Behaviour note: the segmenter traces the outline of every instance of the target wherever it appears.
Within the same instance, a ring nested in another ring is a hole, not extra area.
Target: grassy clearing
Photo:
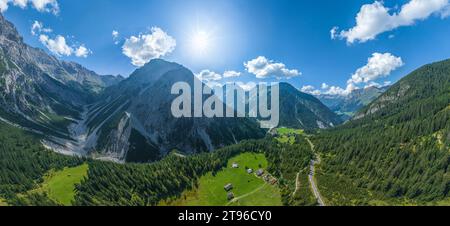
[[[279,135],[300,135],[304,134],[304,131],[303,130],[287,128],[278,128],[277,131]]]
[[[295,136],[304,134],[304,131],[302,130],[287,128],[278,128],[277,130],[277,134],[278,134],[276,138],[278,142],[283,143],[295,144]]]
[[[450,198],[448,198],[437,202],[436,205],[439,206],[450,206]]]
[[[44,178],[44,182],[40,184],[39,188],[30,191],[22,195],[23,196],[34,194],[47,194],[48,198],[57,203],[63,205],[70,206],[75,197],[75,185],[81,182],[82,179],[87,176],[88,168],[88,164],[84,164],[79,166],[70,168],[65,168],[60,171],[51,171],[46,174]]]
[[[8,206],[8,205],[4,199],[0,198],[0,206]]]
[[[281,200],[281,196],[279,191],[277,187],[268,184],[264,184],[264,185],[254,192],[239,198],[238,196],[236,200],[235,200],[229,203],[228,204],[228,205],[233,206],[280,206],[282,205]]]
[[[226,168],[214,175],[210,173],[204,176],[199,179],[199,185],[197,189],[193,191],[188,191],[183,194],[181,198],[173,201],[162,203],[162,205],[183,206],[224,206],[228,205],[251,206],[276,206],[281,205],[281,198],[280,193],[277,187],[265,183],[262,179],[257,177],[254,173],[250,174],[246,173],[246,168],[250,168],[256,170],[261,168],[266,169],[268,164],[264,154],[244,153],[230,160]],[[230,182],[234,187],[232,191],[236,199],[230,203],[227,198],[227,193],[223,187]],[[239,163],[239,169],[232,168],[232,163]]]

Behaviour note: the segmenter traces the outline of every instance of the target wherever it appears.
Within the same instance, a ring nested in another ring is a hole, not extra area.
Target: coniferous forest
[[[449,165],[450,161],[450,60],[425,66],[401,80],[376,101],[361,111],[360,115],[367,115],[361,119],[355,120],[340,127],[332,130],[320,132],[314,139],[318,150],[323,153],[325,162],[322,166],[322,179],[323,189],[330,191],[333,203],[340,204],[352,204],[352,199],[358,200],[357,204],[369,204],[370,199],[405,198],[406,202],[427,203],[448,198],[450,187]],[[350,187],[342,184],[348,184],[355,189],[345,196],[331,190],[340,187]],[[361,190],[375,191],[377,197],[371,197]]]

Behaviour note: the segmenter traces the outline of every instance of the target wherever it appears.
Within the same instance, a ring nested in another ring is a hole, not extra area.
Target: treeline
[[[76,166],[81,164],[84,160],[77,158],[63,156],[47,150],[43,148],[42,144],[33,136],[21,130],[0,122],[0,196],[5,199],[12,205],[19,205],[28,201],[23,199],[18,199],[17,194],[36,188],[36,185],[41,182],[45,173],[52,169],[61,169],[65,167]],[[39,201],[46,198],[39,197]]]
[[[378,107],[378,111],[359,120],[351,122],[339,128],[318,135],[315,139],[317,149],[325,154],[324,163],[322,169],[323,173],[334,175],[335,181],[337,186],[339,178],[346,178],[351,180],[356,187],[371,190],[383,195],[385,199],[404,198],[420,203],[431,202],[449,197],[450,183],[449,165],[450,161],[450,61],[424,67],[402,80],[394,86],[371,106],[366,109]],[[334,186],[330,182],[329,186]]]

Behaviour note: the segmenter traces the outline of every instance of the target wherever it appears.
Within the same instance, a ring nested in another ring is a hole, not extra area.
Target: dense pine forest
[[[349,205],[362,205],[373,204],[370,200],[385,199],[397,199],[397,202],[424,204],[449,198],[450,182],[449,166],[450,160],[450,60],[423,67],[403,79],[395,85],[370,106],[360,112],[361,118],[333,130],[322,132],[314,139],[318,150],[322,152],[325,162],[322,166],[322,173],[319,177],[319,182],[332,204]]]
[[[0,123],[0,197],[7,200],[10,205],[51,205],[55,204],[43,195],[34,194],[28,197],[20,197],[16,195],[35,188],[38,183],[41,182],[45,173],[52,169],[57,170],[66,167],[70,167],[80,165],[83,161],[82,159],[64,156],[44,149],[38,138],[19,129]]]

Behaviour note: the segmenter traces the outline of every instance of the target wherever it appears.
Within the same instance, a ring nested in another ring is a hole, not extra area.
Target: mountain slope
[[[236,143],[240,140],[263,137],[265,133],[255,120],[243,118],[176,118],[172,116],[171,105],[176,96],[171,94],[171,87],[178,82],[185,82],[194,87],[194,80],[197,79],[189,70],[180,65],[160,60],[153,60],[143,67],[138,69],[127,79],[116,85],[105,90],[102,101],[97,102],[89,107],[84,119],[80,124],[85,130],[83,138],[77,151],[86,154],[93,154],[100,158],[121,161],[148,162],[156,160],[173,149],[177,149],[185,153],[193,153],[211,151],[217,148]]]
[[[0,115],[0,120],[10,124],[22,127],[28,130],[53,137],[68,139],[69,133],[67,126],[75,120],[81,118],[82,106],[93,101],[96,95],[107,86],[106,81],[110,84],[118,80],[100,76],[75,63],[70,63],[61,61],[39,49],[33,48],[25,44],[13,25],[0,14]]]
[[[326,193],[332,204],[343,205],[351,205],[350,200],[358,200],[358,204],[372,204],[376,200],[397,204],[412,203],[421,204],[438,201],[449,197],[450,183],[449,169],[450,157],[450,60],[423,66],[394,85],[376,100],[358,113],[354,120],[340,127],[322,134],[315,139],[317,149],[324,153],[324,162],[318,184],[323,184],[322,190]]]
[[[301,92],[288,83],[280,83],[280,115],[281,121],[280,126],[305,129],[318,129],[331,128],[342,123],[341,119],[336,114],[331,111],[322,103],[318,99],[311,95]]]
[[[357,112],[369,104],[385,92],[390,87],[380,87],[380,88],[371,86],[367,88],[354,90],[353,92],[346,96],[336,95],[320,95],[316,97],[321,101],[334,112],[340,115],[343,119],[347,120],[354,116]]]
[[[301,92],[290,84],[286,83],[280,83],[280,122],[279,127],[285,127],[310,130],[331,128],[342,123],[341,118],[331,111],[314,96]]]

